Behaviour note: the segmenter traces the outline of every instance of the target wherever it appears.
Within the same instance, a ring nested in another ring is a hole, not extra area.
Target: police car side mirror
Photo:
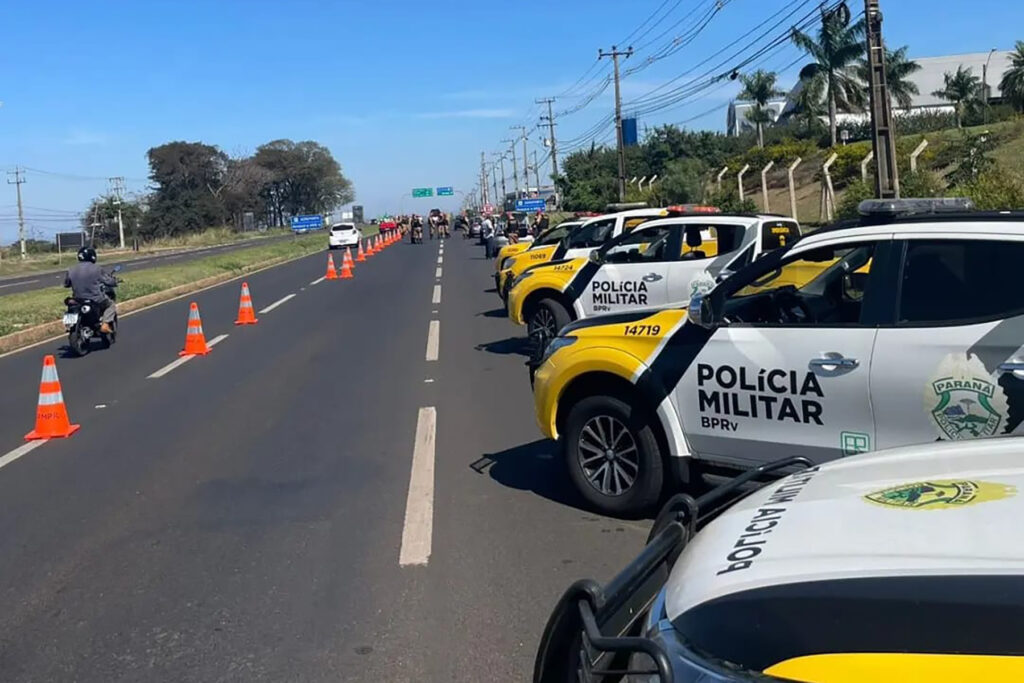
[[[702,294],[695,294],[691,299],[688,307],[687,316],[692,323],[697,325],[706,329],[710,329],[716,326],[720,321],[716,320],[716,313],[713,308],[710,298]]]

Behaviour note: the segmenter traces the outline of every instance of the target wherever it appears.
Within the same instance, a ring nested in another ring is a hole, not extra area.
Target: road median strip
[[[119,316],[124,316],[185,295],[230,281],[239,277],[305,257],[323,249],[323,236],[312,235],[213,255],[184,264],[154,268],[133,273],[129,270],[123,271],[126,281],[119,291]],[[0,297],[0,333],[22,326],[26,327],[0,336],[0,354],[12,351],[59,336],[65,331],[60,318],[63,313],[63,299],[70,293],[62,287],[54,287]]]

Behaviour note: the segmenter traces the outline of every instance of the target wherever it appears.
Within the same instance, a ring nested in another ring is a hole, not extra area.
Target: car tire
[[[571,322],[571,317],[568,310],[559,301],[549,298],[544,298],[529,313],[527,319],[527,331],[531,346],[533,359],[539,361],[549,343],[563,327]]]
[[[564,438],[564,454],[570,478],[585,500],[602,513],[618,517],[633,517],[650,513],[659,500],[664,478],[662,457],[651,422],[652,418],[647,411],[610,396],[593,396],[576,403],[567,417]],[[614,458],[595,461],[602,444],[614,451]]]

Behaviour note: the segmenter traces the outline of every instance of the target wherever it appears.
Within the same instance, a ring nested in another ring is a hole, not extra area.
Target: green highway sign
[[[412,197],[415,198],[433,197],[433,188],[428,187],[426,188],[414,188],[412,191]]]

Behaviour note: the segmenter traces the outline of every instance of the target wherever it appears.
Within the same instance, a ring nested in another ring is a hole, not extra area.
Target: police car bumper
[[[550,359],[545,362],[539,363],[532,362],[528,363],[534,400],[535,413],[538,426],[542,434],[549,439],[557,440],[558,436],[556,424],[557,397],[552,380],[558,369]]]
[[[698,520],[732,504],[735,494],[759,478],[775,475],[796,465],[808,466],[810,461],[800,458],[789,458],[760,466],[735,478],[697,499],[685,494],[674,495],[664,506],[655,521],[651,537],[641,554],[605,586],[588,579],[575,582],[559,600],[545,627],[535,662],[534,683],[552,683],[573,680],[589,683],[615,681],[735,683],[774,680],[761,672],[741,670],[704,655],[690,647],[668,618],[665,609],[665,585],[677,558],[696,533]]]

